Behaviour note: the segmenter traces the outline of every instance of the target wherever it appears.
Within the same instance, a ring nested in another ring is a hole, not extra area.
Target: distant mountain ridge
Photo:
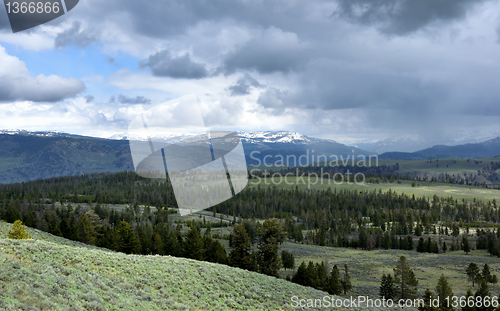
[[[134,169],[127,137],[121,135],[115,137],[121,140],[100,138],[77,135],[54,131],[0,130],[0,183],[20,182],[44,178],[85,174],[99,172],[114,172]],[[240,132],[245,151],[248,166],[263,165],[266,158],[268,164],[276,163],[278,156],[289,157],[297,159],[302,156],[302,164],[314,162],[318,155],[333,155],[346,157],[356,155],[370,155],[369,152],[333,141],[309,137],[295,132],[278,131],[274,132]],[[163,137],[166,141],[173,143],[190,135]],[[290,165],[300,165],[292,161]]]
[[[499,156],[500,154],[500,136],[480,143],[472,143],[454,146],[438,145],[425,149],[414,152],[387,152],[379,155],[379,159],[398,159],[402,160],[413,159],[430,159],[453,158],[483,158]]]
[[[359,148],[375,152],[381,154],[387,152],[414,152],[428,147],[431,145],[427,140],[422,137],[415,135],[407,136],[391,137],[380,141],[369,143],[362,143],[356,144]]]

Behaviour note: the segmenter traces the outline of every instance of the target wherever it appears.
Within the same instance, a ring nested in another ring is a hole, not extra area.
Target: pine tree
[[[492,278],[490,270],[488,264],[485,264],[483,267],[482,273],[481,274],[486,283],[490,283],[491,278]]]
[[[479,269],[476,263],[472,262],[467,266],[466,273],[470,282],[472,282],[473,287],[475,286],[475,282],[478,274],[479,273]]]
[[[101,246],[115,251],[119,251],[120,245],[120,239],[117,230],[113,227],[109,227],[105,230],[104,234],[100,240],[101,242]]]
[[[418,281],[415,276],[413,271],[408,264],[405,256],[401,256],[394,270],[394,282],[396,286],[396,292],[400,299],[413,299],[417,297],[417,289]]]
[[[383,274],[381,281],[380,289],[379,293],[380,297],[387,299],[385,300],[394,299],[395,297],[394,281],[393,279],[391,275],[392,274]]]
[[[128,254],[138,254],[141,249],[140,241],[137,235],[130,225],[130,224],[125,221],[121,221],[118,228],[119,244],[119,251]]]
[[[261,273],[272,276],[279,277],[278,271],[282,267],[281,258],[278,251],[279,244],[281,244],[286,236],[286,232],[283,231],[281,221],[275,218],[264,221],[263,225],[258,230],[259,234],[258,257],[259,268]]]
[[[237,267],[251,271],[255,271],[255,265],[254,258],[252,255],[252,246],[251,242],[244,225],[242,224],[238,224],[233,227],[233,232],[230,238],[230,245],[231,251],[229,255],[229,261],[232,266]]]
[[[489,289],[487,282],[483,279],[479,282],[479,287],[475,294],[475,300],[476,302],[479,300],[484,302],[485,298],[490,296],[490,292]],[[479,307],[476,303],[476,311],[491,311],[494,309],[493,306],[485,307],[484,305],[480,306]],[[491,301],[491,297],[490,297],[490,301]]]
[[[23,221],[17,220],[16,220],[12,226],[12,228],[8,233],[8,238],[11,239],[31,239],[32,237],[25,231],[25,227],[22,222]]]
[[[283,264],[283,268],[286,270],[287,269],[293,269],[295,264],[295,259],[293,255],[285,250],[282,250],[281,255],[281,259]]]
[[[94,245],[95,243],[95,234],[94,229],[88,218],[86,214],[84,214],[79,217],[77,224],[78,231],[78,235],[80,242],[85,243],[90,245]]]
[[[204,256],[205,260],[211,262],[223,264],[228,264],[229,260],[225,249],[222,245],[218,240],[214,240],[210,235],[205,232],[203,239],[203,247],[205,251]]]
[[[468,303],[463,307],[462,306],[461,311],[474,311],[476,310],[474,305],[475,303],[476,302],[470,304]],[[469,302],[470,297],[473,297],[472,299],[474,299],[474,294],[472,292],[470,288],[467,291],[465,298],[466,303],[467,302]]]
[[[161,254],[163,247],[163,243],[160,234],[156,233],[158,232],[153,232],[151,240],[151,250],[152,254]]]
[[[469,240],[464,236],[462,242],[462,246],[465,253],[467,254],[469,253],[471,249]]]
[[[427,288],[425,291],[424,296],[423,294],[422,298],[424,302],[424,306],[420,305],[418,308],[419,311],[438,311],[439,309],[438,307],[434,307],[432,304],[432,303],[436,298],[433,294],[431,290]]]
[[[343,287],[344,295],[350,290],[353,288],[351,281],[351,279],[347,263],[344,266],[344,274],[341,282]]]
[[[331,271],[330,276],[328,280],[328,286],[327,290],[329,294],[337,295],[341,294],[343,289],[342,285],[341,276],[337,265],[334,265]]]
[[[451,306],[451,303],[453,294],[452,289],[443,273],[438,281],[436,288],[436,292],[438,297],[439,297],[440,306],[439,310],[444,311],[450,311],[456,309]],[[449,306],[446,299],[448,297]]]
[[[328,286],[328,278],[324,263],[324,262],[319,263],[321,264],[316,263],[316,277],[317,275],[316,282],[316,287],[314,288],[321,290],[326,291]]]
[[[202,238],[196,225],[192,225],[186,236],[186,238],[182,245],[183,245],[183,256],[187,258],[198,260],[204,260],[204,247]]]
[[[299,265],[299,266],[296,272],[293,276],[292,278],[292,282],[305,286],[314,286],[315,271],[313,263],[311,261],[307,266],[304,261]]]

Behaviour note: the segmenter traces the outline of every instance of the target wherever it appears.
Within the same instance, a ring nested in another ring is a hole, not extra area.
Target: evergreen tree
[[[327,292],[334,295],[338,295],[342,293],[343,288],[342,283],[340,272],[337,265],[334,265],[331,271],[330,276],[328,280],[328,285]]]
[[[420,238],[417,245],[417,252],[425,252],[425,242],[423,237],[420,237]]]
[[[94,229],[88,218],[86,214],[84,214],[79,217],[77,224],[78,231],[78,235],[80,242],[85,243],[90,245],[94,245],[95,243],[95,234]]]
[[[469,240],[464,236],[462,242],[462,247],[465,253],[467,254],[469,253],[471,249]]]
[[[282,250],[281,254],[281,258],[283,265],[283,267],[286,271],[286,269],[292,269],[294,268],[295,260],[294,255],[290,253],[285,250]]]
[[[101,239],[100,238],[100,242],[99,246],[116,251],[119,251],[120,245],[120,240],[117,232],[115,228],[111,227],[107,227],[109,228],[105,229],[104,233]]]
[[[353,288],[351,281],[351,279],[347,263],[344,266],[344,274],[341,283],[343,288],[344,294],[344,295],[350,290]]]
[[[22,222],[23,221],[17,220],[16,220],[12,226],[11,230],[8,233],[8,238],[11,239],[31,239],[32,237],[25,231],[25,227]]]
[[[395,297],[394,281],[393,279],[391,275],[392,274],[383,274],[380,287],[379,296],[386,299],[387,300],[396,298]]]
[[[478,274],[479,274],[479,269],[476,263],[472,262],[471,262],[466,269],[466,273],[470,282],[472,282],[473,287],[475,286],[475,282]]]
[[[492,275],[489,268],[488,264],[485,264],[483,267],[482,273],[481,274],[484,280],[488,283],[495,283],[497,282],[497,278],[496,275]]]
[[[452,289],[447,280],[443,273],[438,281],[436,288],[436,292],[440,303],[439,310],[444,311],[449,311],[454,310],[456,309],[451,306],[451,303],[453,294]],[[446,298],[448,297],[448,301],[450,305],[448,305]]]
[[[439,308],[432,305],[432,303],[436,298],[433,294],[431,290],[427,288],[425,291],[424,295],[422,297],[424,303],[423,307],[421,304],[418,308],[419,311],[437,311],[440,309]]]
[[[125,221],[121,221],[118,228],[119,244],[119,251],[128,254],[138,254],[141,250],[140,240],[135,232],[129,223]]]
[[[205,260],[211,262],[223,264],[229,264],[229,260],[225,249],[222,245],[218,240],[214,240],[209,234],[205,234],[203,238],[203,247],[205,251],[204,256]]]
[[[252,255],[252,246],[251,242],[244,225],[242,224],[238,224],[233,227],[233,232],[231,235],[229,244],[231,249],[229,256],[230,265],[251,271],[255,271],[255,265],[254,258]]]
[[[467,303],[463,308],[462,306],[461,311],[475,311],[475,300],[474,303],[468,304],[470,303]],[[474,299],[474,295],[470,288],[467,291],[465,298],[466,303],[467,302],[470,300]],[[472,299],[469,298],[472,297]]]
[[[328,278],[324,262],[319,263],[321,264],[316,263],[316,284],[315,288],[321,290],[326,291],[328,287]]]
[[[479,282],[479,287],[475,294],[475,302],[476,300],[475,307],[476,311],[491,311],[494,309],[491,305],[487,307],[483,305],[479,306],[476,301],[480,301],[484,302],[485,298],[488,297],[490,298],[487,298],[491,301],[490,293],[488,285],[484,278]]]
[[[418,281],[415,276],[413,271],[408,264],[405,256],[401,256],[394,270],[394,282],[396,286],[396,292],[397,296],[401,299],[413,299],[417,297],[417,289]]]
[[[183,256],[187,258],[198,260],[204,260],[204,248],[203,241],[197,226],[196,225],[192,225],[186,236],[186,240],[182,243],[183,249]]]
[[[282,266],[281,259],[278,250],[279,244],[281,244],[286,236],[286,232],[282,231],[282,225],[279,219],[274,218],[264,221],[263,225],[258,231],[259,234],[258,257],[259,268],[261,273],[272,276],[279,277],[278,271]]]
[[[163,243],[160,234],[156,232],[153,232],[151,239],[151,250],[152,254],[161,254],[163,247]]]
[[[292,278],[292,282],[305,286],[309,286],[309,282],[308,278],[307,267],[304,261],[299,265],[299,266],[297,270],[294,274]]]

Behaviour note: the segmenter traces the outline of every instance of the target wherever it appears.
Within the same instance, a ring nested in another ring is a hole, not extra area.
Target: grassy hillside
[[[33,240],[11,240],[6,237],[11,224],[0,222],[0,310],[164,310],[168,309],[191,310],[226,310],[243,309],[284,310],[293,309],[290,305],[292,296],[308,298],[322,298],[326,293],[279,279],[226,266],[167,256],[139,256],[116,253],[70,241],[31,229],[27,231],[33,236]]]

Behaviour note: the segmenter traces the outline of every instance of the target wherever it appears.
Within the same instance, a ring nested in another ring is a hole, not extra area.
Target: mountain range
[[[454,146],[438,145],[414,152],[387,152],[379,155],[379,159],[398,159],[402,160],[413,159],[430,159],[453,158],[484,158],[498,156],[500,155],[500,137],[499,137],[479,143],[472,143]]]
[[[127,137],[114,137],[119,139],[108,139],[76,135],[54,131],[42,131],[34,132],[22,130],[0,130],[0,183],[20,182],[44,178],[103,172],[114,172],[134,169]],[[272,132],[240,132],[248,166],[259,166],[278,163],[291,166],[305,165],[319,160],[318,155],[343,157],[344,158],[361,155],[367,156],[376,154],[376,152],[368,151],[339,143],[335,141],[309,137],[295,132],[279,131]],[[500,155],[500,137],[480,143],[451,146],[439,145],[413,152],[387,152],[379,155],[379,159],[402,159],[461,158],[474,158],[491,157]],[[183,135],[182,137],[174,136],[163,138],[173,143],[190,135]]]
[[[0,132],[0,183],[20,182],[44,178],[84,174],[100,172],[112,172],[130,170],[134,169],[127,137],[120,137],[121,139],[107,139],[83,136],[59,132],[33,132],[22,130],[5,130]],[[281,156],[296,159],[285,164],[299,165],[298,160],[302,156],[300,164],[307,164],[316,160],[318,155],[334,155],[346,157],[354,155],[369,155],[368,151],[344,145],[331,140],[326,140],[309,137],[298,133],[281,131],[283,132],[266,132],[240,133],[247,161],[247,165],[251,166],[264,164],[264,158],[267,164],[274,164]],[[174,144],[179,137],[165,137],[164,140]],[[189,137],[185,135],[180,138]]]

